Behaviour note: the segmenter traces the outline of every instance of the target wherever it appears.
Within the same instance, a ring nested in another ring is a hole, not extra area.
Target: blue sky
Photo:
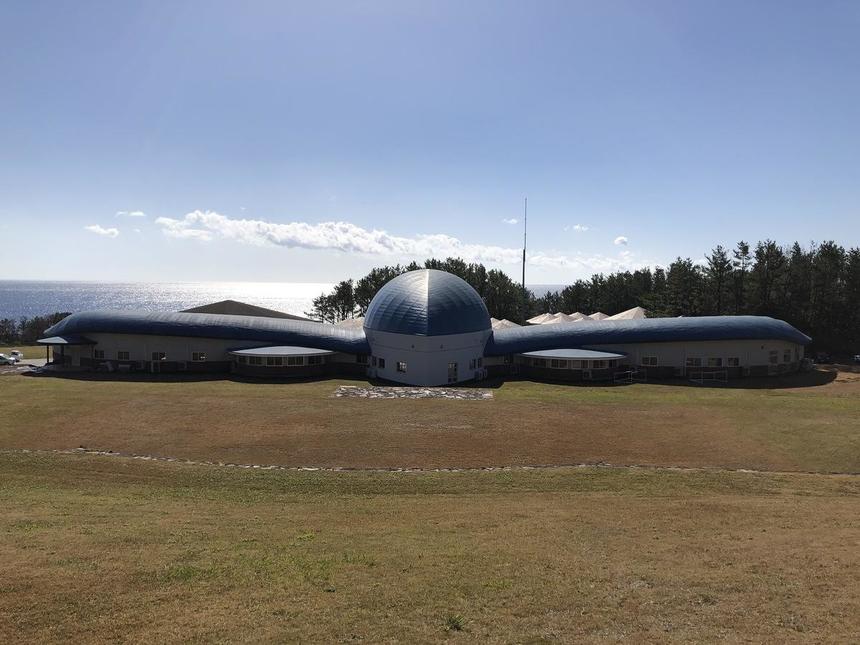
[[[0,254],[0,278],[131,280],[230,280],[331,281],[361,274],[374,265],[455,252],[517,274],[523,195],[529,196],[530,282],[565,283],[598,271],[666,263],[679,254],[699,259],[713,244],[771,237],[783,242],[834,239],[847,246],[860,244],[860,6],[858,2],[305,2],[9,2],[0,5],[0,237],[25,252]]]

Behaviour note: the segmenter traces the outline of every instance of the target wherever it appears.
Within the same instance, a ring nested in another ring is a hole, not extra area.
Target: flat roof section
[[[624,358],[626,354],[606,352],[583,349],[552,349],[539,351],[523,353],[523,356],[539,358],[567,359],[580,360],[610,360]]]
[[[298,356],[325,355],[333,354],[333,351],[307,347],[291,346],[271,346],[267,347],[260,347],[237,350],[230,350],[230,355],[245,356],[276,357]]]

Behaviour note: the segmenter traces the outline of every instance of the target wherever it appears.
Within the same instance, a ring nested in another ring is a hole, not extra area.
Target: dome
[[[400,275],[384,285],[370,303],[365,317],[364,328],[370,330],[411,335],[434,336],[458,334],[490,330],[491,324],[487,308],[478,293],[466,282],[457,276],[443,271],[429,269],[412,271]]]

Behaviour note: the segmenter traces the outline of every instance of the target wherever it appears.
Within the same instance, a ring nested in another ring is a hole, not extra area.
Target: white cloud
[[[446,234],[421,234],[410,237],[396,236],[382,230],[369,230],[347,222],[325,222],[315,223],[299,222],[279,223],[250,219],[233,219],[215,212],[198,210],[187,214],[181,219],[158,217],[155,222],[166,236],[179,239],[193,239],[204,242],[220,239],[258,246],[270,245],[317,250],[328,250],[409,260],[433,257],[442,258],[452,256],[493,265],[519,265],[523,249],[468,243]],[[529,254],[528,263],[534,266],[595,271],[611,271],[639,266],[632,257],[583,256],[579,254],[572,256],[551,252],[537,251]]]
[[[515,225],[518,223],[518,219],[514,218],[508,219],[504,219],[500,220],[504,223],[511,225]]]
[[[84,226],[84,229],[93,233],[103,236],[114,238],[118,237],[120,233],[117,228],[104,228],[97,224],[92,225]]]
[[[210,241],[214,237],[211,232],[207,230],[194,228],[190,223],[189,216],[193,214],[186,215],[185,220],[178,220],[164,217],[160,217],[155,220],[155,224],[162,227],[163,233],[169,237],[181,239],[196,239],[204,241]]]
[[[580,224],[576,224],[572,226],[565,226],[564,231],[572,230],[578,232],[585,232],[589,230],[589,226],[584,225]]]
[[[134,228],[133,231],[134,233],[139,234],[141,233],[141,229],[137,228]]]
[[[147,217],[145,212],[138,210],[133,211],[116,211],[116,217],[125,217],[140,218]]]
[[[614,239],[614,245],[622,245],[626,246],[628,243],[628,238],[624,236],[619,236]]]

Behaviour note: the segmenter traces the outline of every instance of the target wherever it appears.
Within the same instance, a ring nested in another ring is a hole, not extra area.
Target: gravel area
[[[450,399],[473,400],[485,400],[493,398],[493,393],[487,390],[468,388],[436,388],[381,386],[364,387],[360,386],[341,386],[334,393],[334,397],[343,398],[396,399],[400,398],[411,399]]]

